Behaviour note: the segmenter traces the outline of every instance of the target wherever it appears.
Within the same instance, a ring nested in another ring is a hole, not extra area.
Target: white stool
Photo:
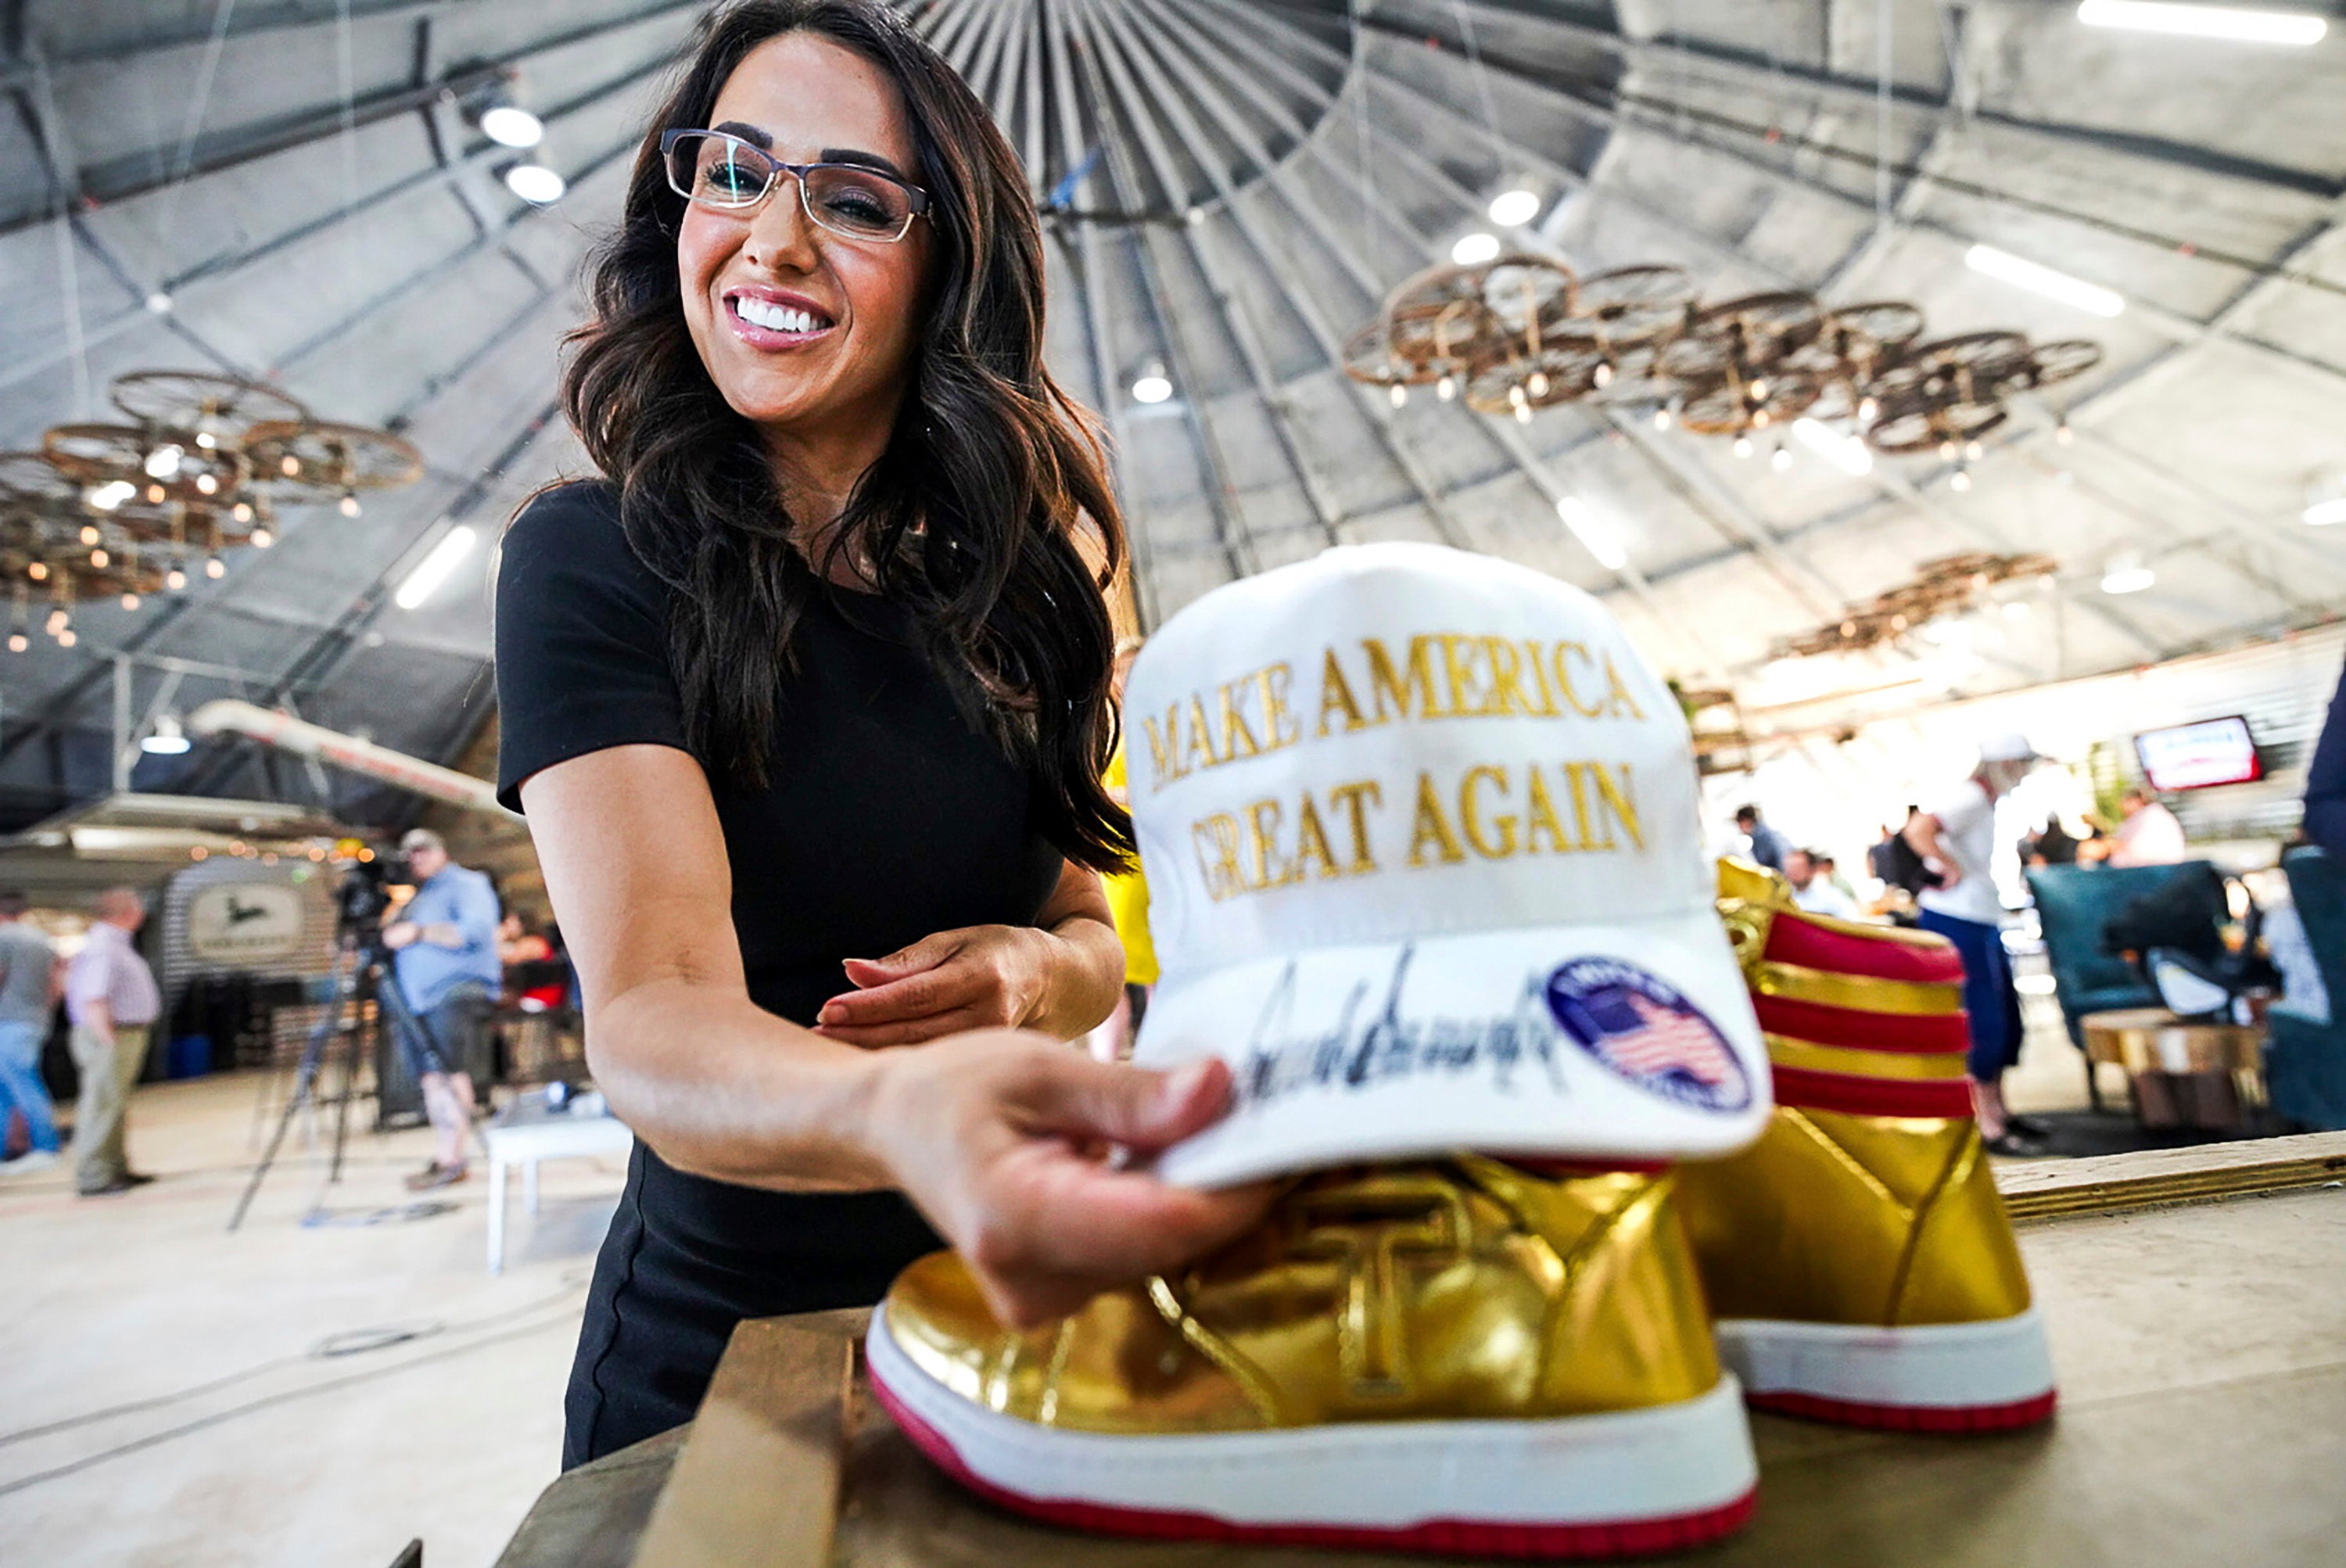
[[[591,1116],[556,1114],[521,1120],[493,1122],[483,1131],[490,1162],[486,1267],[492,1275],[502,1273],[505,1222],[507,1170],[513,1165],[522,1166],[525,1210],[534,1217],[539,1210],[537,1167],[542,1159],[627,1153],[634,1138],[627,1125],[608,1115]]]

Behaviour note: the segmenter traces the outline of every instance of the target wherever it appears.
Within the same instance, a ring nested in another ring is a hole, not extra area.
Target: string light
[[[107,551],[101,547],[91,550],[89,557],[90,565],[95,568],[102,569],[108,565],[111,558]]]
[[[26,635],[20,631],[11,633],[6,643],[11,653],[22,653],[27,651],[29,645],[29,640]]]
[[[186,587],[187,582],[185,572],[178,565],[175,565],[166,573],[166,587],[172,592],[181,591]]]
[[[28,565],[27,573],[31,579],[36,582],[47,580],[50,575],[50,569],[46,562],[35,561]]]
[[[1739,459],[1749,457],[1754,450],[1754,444],[1748,434],[1738,434],[1731,448],[1733,455]]]
[[[1405,385],[1396,382],[1389,388],[1389,398],[1392,408],[1399,409],[1405,405],[1408,398],[1408,391]]]
[[[361,515],[362,506],[354,492],[346,490],[337,506],[341,514],[347,518],[355,518]]]
[[[225,564],[216,554],[206,559],[204,568],[205,574],[209,578],[219,579],[225,575]]]
[[[125,591],[120,597],[120,605],[125,611],[135,611],[140,607],[140,596],[134,591]]]
[[[2065,417],[2056,426],[2054,433],[2056,443],[2065,447],[2073,444],[2075,440],[2075,433]]]
[[[69,648],[75,647],[77,641],[77,635],[68,627],[58,631],[56,637],[57,644],[62,647]]]
[[[94,524],[85,524],[80,531],[80,542],[85,545],[95,545],[100,543],[102,536],[101,531]]]
[[[250,523],[255,515],[253,508],[249,503],[240,501],[231,509],[231,515],[238,523]]]
[[[1972,477],[1966,469],[1957,468],[1949,479],[1950,488],[1957,493],[1967,493],[1972,487]]]
[[[1770,463],[1774,471],[1780,473],[1787,472],[1793,466],[1793,456],[1788,448],[1779,443],[1771,455]]]
[[[1671,427],[1673,417],[1669,407],[1666,404],[1656,406],[1652,417],[1652,422],[1655,429],[1658,431],[1666,431]]]
[[[267,549],[274,543],[273,535],[266,526],[257,526],[252,529],[249,537],[250,545],[258,549]]]

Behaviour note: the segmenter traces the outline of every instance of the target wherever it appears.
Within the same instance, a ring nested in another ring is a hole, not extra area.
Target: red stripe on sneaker
[[[1764,958],[1842,974],[1919,983],[1960,983],[1964,976],[1959,953],[1943,938],[1926,945],[1882,934],[1861,934],[1826,927],[1788,912],[1779,912],[1770,925]]]
[[[1777,1065],[1771,1068],[1776,1101],[1780,1105],[1852,1115],[1936,1118],[1970,1117],[1974,1113],[1968,1080],[1892,1081]]]
[[[1031,1498],[975,1475],[944,1433],[912,1410],[875,1375],[870,1379],[871,1391],[916,1448],[966,1489],[1005,1508],[1049,1523],[1100,1533],[1152,1538],[1555,1560],[1615,1558],[1670,1553],[1715,1542],[1742,1528],[1752,1512],[1757,1489],[1726,1505],[1682,1515],[1651,1519],[1550,1524],[1455,1520],[1427,1521],[1402,1528],[1333,1523],[1246,1524],[1199,1513],[1127,1508],[1074,1500]]]
[[[1857,1402],[1791,1391],[1748,1392],[1746,1402],[1754,1408],[1798,1418],[1844,1425],[1919,1433],[1953,1435],[2005,1431],[2040,1423],[2055,1414],[2058,1393],[2050,1390],[2042,1395],[2004,1404],[1964,1407],[1905,1406]]]
[[[1872,1050],[1924,1054],[1959,1054],[1968,1049],[1967,1016],[1960,1012],[1932,1015],[1879,1013],[1754,993],[1751,999],[1763,1030],[1819,1044]]]

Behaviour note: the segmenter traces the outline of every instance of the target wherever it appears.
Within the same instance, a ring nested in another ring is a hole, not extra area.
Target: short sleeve
[[[495,673],[500,720],[499,800],[520,810],[519,788],[530,776],[573,758],[624,745],[652,744],[687,749],[682,708],[668,657],[663,586],[630,549],[618,522],[616,492],[600,482],[567,484],[544,493],[525,507],[505,535],[496,588]]]
[[[1975,780],[1965,779],[1953,793],[1943,799],[1932,813],[1946,834],[1959,837],[1975,828],[1983,815],[1993,810],[1992,800]]]

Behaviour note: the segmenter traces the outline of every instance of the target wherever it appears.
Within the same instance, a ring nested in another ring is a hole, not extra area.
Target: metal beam
[[[65,193],[68,205],[117,202],[341,134],[347,125],[342,104],[300,111],[199,137],[178,173],[168,172],[160,149],[145,148],[81,168],[76,188]],[[426,107],[446,90],[462,95],[504,77],[508,68],[523,60],[671,15],[704,9],[705,0],[659,0],[625,14],[539,38],[438,82],[387,89],[354,98],[347,124],[364,127]],[[46,204],[0,214],[0,236],[46,219],[51,209]]]
[[[1134,255],[1143,273],[1142,300],[1150,320],[1152,331],[1168,360],[1178,387],[1178,399],[1209,486],[1206,499],[1231,578],[1237,580],[1259,569],[1245,526],[1235,509],[1235,494],[1216,436],[1205,420],[1197,398],[1200,384],[1177,326],[1167,314],[1153,258],[1136,236]],[[1069,48],[1056,50],[1061,107],[1070,127],[1079,122],[1073,118],[1076,103]],[[1097,67],[1087,52],[1085,60],[1095,106],[1105,102],[1096,77]]]
[[[1194,223],[1181,229],[1188,257],[1245,368],[1269,419],[1274,434],[1330,545],[1342,543],[1343,513],[1293,429],[1290,407],[1270,373],[1250,324],[1198,237]],[[1195,148],[1203,148],[1204,135],[1151,61],[1142,61],[1120,15],[1113,9],[1086,15],[1095,55],[1128,102],[1140,102],[1143,96],[1130,71],[1151,76],[1158,107],[1174,119],[1174,128]],[[1132,116],[1158,179],[1169,192],[1178,189],[1178,172],[1154,118],[1144,112]],[[1127,167],[1120,146],[1110,145],[1110,160],[1120,189]],[[1145,247],[1157,242],[1153,229],[1144,228],[1139,238]],[[1223,172],[1216,166],[1210,176],[1226,191]]]

